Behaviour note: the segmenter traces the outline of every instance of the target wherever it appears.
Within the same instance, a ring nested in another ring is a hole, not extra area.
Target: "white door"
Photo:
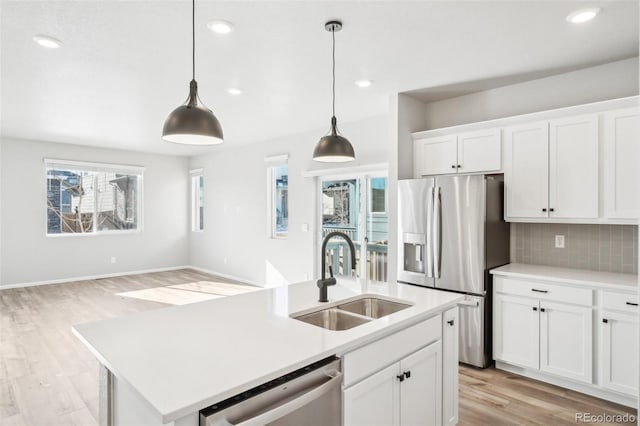
[[[398,426],[400,421],[399,403],[400,393],[400,382],[397,376],[401,373],[399,362],[392,365],[343,391],[343,422],[345,426]]]
[[[614,111],[604,114],[604,154],[605,158],[604,171],[605,214],[607,218],[620,219],[637,219],[640,215],[640,167],[638,167],[638,159],[640,155],[640,113],[637,107],[623,110]]]
[[[494,359],[525,367],[539,369],[539,323],[538,300],[497,294],[494,298],[494,319],[493,323]]]
[[[540,370],[587,383],[592,383],[592,372],[593,368],[592,355],[593,350],[592,341],[592,308],[573,306],[563,304],[540,301]]]
[[[638,337],[638,319],[637,315],[603,311],[600,324],[601,328],[600,355],[600,383],[603,387],[628,394],[634,397],[638,395]]]
[[[459,173],[488,172],[493,171],[497,171],[501,169],[501,131],[499,128],[491,129],[460,134],[458,136],[458,159],[457,168]]]
[[[594,114],[553,120],[549,122],[549,216],[555,218],[598,218],[599,166],[598,156],[599,150],[598,139],[598,115]]]
[[[442,334],[443,356],[443,372],[442,411],[443,425],[448,426],[452,426],[458,424],[458,377],[459,365],[458,361],[459,357],[458,350],[459,329],[458,318],[458,308],[456,307],[443,312],[443,330]]]
[[[458,169],[457,154],[457,139],[456,135],[449,135],[447,136],[414,140],[414,177],[418,178],[424,176],[432,175],[456,173]]]
[[[400,422],[402,426],[442,425],[442,344],[440,340],[428,346],[405,358],[400,362],[401,372],[405,377],[400,386]]]
[[[505,172],[505,195],[506,209],[505,218],[541,218],[548,217],[548,122],[542,122],[504,128],[505,148],[504,168]]]

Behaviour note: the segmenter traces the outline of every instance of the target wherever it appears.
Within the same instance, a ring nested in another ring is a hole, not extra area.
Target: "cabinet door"
[[[600,385],[606,388],[634,396],[638,396],[638,319],[637,315],[603,311],[600,325],[601,329],[600,354]]]
[[[505,195],[506,209],[505,218],[540,218],[548,216],[548,122],[543,122],[504,128],[505,144],[505,157],[504,161],[505,177]]]
[[[458,172],[468,173],[490,171],[497,171],[501,169],[501,132],[499,128],[482,131],[471,132],[458,135]]]
[[[598,158],[599,147],[598,142],[598,115],[587,115],[549,121],[549,216],[555,218],[598,218],[599,167]]]
[[[442,425],[442,344],[440,340],[428,346],[405,358],[400,362],[401,372],[405,374],[405,379],[400,386],[400,421],[403,426],[430,425]]]
[[[400,421],[399,400],[400,396],[399,381],[397,377],[400,373],[400,363],[396,363],[344,390],[343,395],[343,417],[345,426],[398,426]]]
[[[587,383],[592,383],[592,371],[593,367],[592,358],[593,347],[592,342],[592,308],[580,307],[542,301],[540,301],[540,370]]]
[[[538,300],[497,294],[494,298],[494,318],[493,323],[494,359],[525,367],[539,369],[539,325]]]
[[[457,169],[457,137],[454,135],[424,139],[419,139],[414,142],[414,177],[418,177],[432,175],[456,173]]]
[[[458,341],[459,337],[458,306],[443,313],[442,350],[443,379],[442,388],[442,416],[443,420],[442,424],[446,426],[450,425],[452,426],[458,424],[458,374],[459,366]]]
[[[604,149],[605,163],[604,167],[605,217],[615,219],[637,219],[640,215],[640,174],[638,164],[638,158],[640,158],[640,113],[637,107],[630,109],[614,111],[604,114]]]

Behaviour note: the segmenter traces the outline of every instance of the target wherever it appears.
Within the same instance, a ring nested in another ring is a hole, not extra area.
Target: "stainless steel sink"
[[[343,310],[340,310],[334,307],[335,308],[329,308],[314,312],[292,317],[298,320],[317,326],[330,330],[346,330],[373,320],[371,318],[367,318],[359,315],[355,315]]]
[[[411,305],[373,297],[367,297],[336,306],[338,309],[354,313],[376,319],[381,318],[407,308],[411,306]]]

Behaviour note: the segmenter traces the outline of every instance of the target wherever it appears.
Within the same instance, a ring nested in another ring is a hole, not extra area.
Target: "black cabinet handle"
[[[541,293],[548,293],[548,291],[546,290],[541,290],[533,288],[532,287],[531,291]]]
[[[554,208],[550,208],[549,210],[550,212],[554,212]]]
[[[531,308],[534,310],[532,311],[538,311],[538,308],[536,307]]]
[[[542,211],[545,212],[548,210],[546,208],[542,208]]]
[[[456,165],[451,165],[452,170],[453,169],[456,169]]]
[[[405,378],[404,374],[401,374],[396,376],[399,381],[402,382],[406,379]]]
[[[455,325],[454,324],[454,320],[452,319],[453,320],[448,320],[447,323],[451,326]]]
[[[606,324],[607,322],[608,324],[608,319],[604,318],[603,317],[602,322]]]
[[[540,308],[541,313],[542,312],[546,312],[546,309],[544,308]]]
[[[462,167],[459,163],[457,166],[457,168],[461,168]]]
[[[638,306],[638,303],[628,302],[626,302],[626,305],[633,306]]]
[[[405,378],[407,379],[411,377],[411,372],[409,371],[407,371],[403,373]]]

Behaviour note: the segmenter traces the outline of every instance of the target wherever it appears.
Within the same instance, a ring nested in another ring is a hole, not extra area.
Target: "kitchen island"
[[[199,410],[314,362],[332,355],[345,358],[345,394],[349,385],[363,382],[367,376],[408,354],[400,353],[398,348],[418,348],[443,339],[444,312],[452,317],[447,320],[451,330],[457,330],[457,303],[464,298],[460,295],[408,285],[339,279],[338,284],[329,289],[329,303],[319,303],[316,282],[307,282],[272,288],[235,296],[180,306],[174,306],[113,319],[78,325],[73,328],[74,333],[91,351],[103,366],[101,381],[101,423],[111,425],[140,424],[151,425],[172,424],[176,426],[197,426]],[[290,315],[309,312],[356,298],[362,295],[376,295],[410,304],[409,308],[346,330],[338,331],[329,330],[294,319]],[[439,413],[442,424],[450,424],[453,417],[457,418],[457,332],[449,343],[443,343],[437,358],[441,372],[444,362],[455,356],[455,367],[447,384],[440,382],[437,397],[456,412],[447,417]],[[359,367],[349,367],[348,359],[355,361],[367,355],[367,347],[377,342],[377,353],[389,352],[391,358],[382,360],[386,365],[361,367],[369,360],[358,361]],[[421,342],[409,329],[430,330]],[[452,396],[443,398],[441,390],[444,386]],[[455,353],[442,354],[446,347]]]

